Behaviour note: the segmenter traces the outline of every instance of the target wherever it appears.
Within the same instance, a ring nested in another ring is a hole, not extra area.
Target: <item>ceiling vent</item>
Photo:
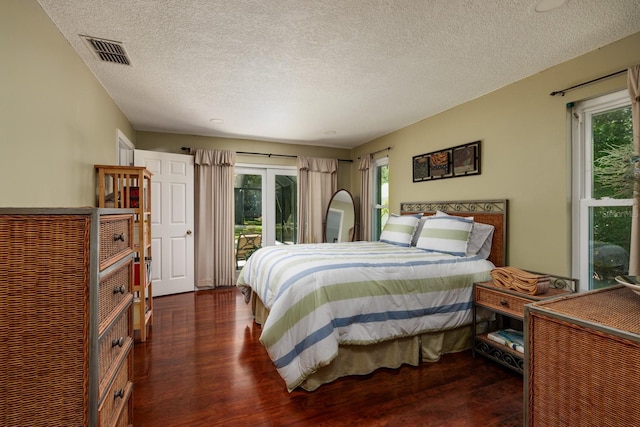
[[[122,44],[122,43],[114,41],[96,38],[94,37],[81,35],[80,37],[83,38],[90,50],[102,61],[127,65],[131,65],[131,63]]]

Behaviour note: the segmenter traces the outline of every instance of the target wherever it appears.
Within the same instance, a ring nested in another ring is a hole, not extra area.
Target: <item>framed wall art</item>
[[[413,157],[413,182],[417,182],[456,177],[473,175],[477,175],[481,173],[480,167],[481,163],[480,153],[481,141],[475,141],[473,142]]]

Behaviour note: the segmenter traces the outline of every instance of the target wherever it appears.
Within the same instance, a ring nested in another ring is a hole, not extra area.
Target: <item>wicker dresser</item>
[[[637,426],[640,420],[640,295],[622,286],[615,286],[610,288],[569,296],[525,306],[525,340],[529,344],[526,350],[525,375],[525,425],[536,426],[599,426]]]
[[[133,214],[126,210],[85,208],[53,209],[24,209],[2,208],[0,212],[0,385],[0,426],[128,426],[132,417],[132,296],[130,291],[133,272],[132,231]]]

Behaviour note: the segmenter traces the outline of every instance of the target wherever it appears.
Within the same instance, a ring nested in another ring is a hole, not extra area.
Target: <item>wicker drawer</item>
[[[132,339],[130,335],[131,319],[131,309],[126,309],[103,336],[99,339],[98,350],[98,374],[99,382],[102,383],[106,375],[114,362],[122,352],[127,350],[130,346],[130,342]]]
[[[120,420],[120,415],[128,406],[128,401],[131,395],[132,387],[132,383],[129,377],[129,365],[131,362],[131,353],[120,367],[111,386],[106,392],[100,405],[98,411],[99,426],[112,426]]]
[[[101,217],[100,222],[100,248],[99,255],[100,271],[117,261],[131,252],[133,248],[132,232],[133,230],[133,217],[130,215],[111,215]]]
[[[534,302],[532,300],[508,294],[507,293],[481,287],[476,287],[476,304],[500,311],[508,313],[518,317],[522,318],[524,314],[524,305]]]
[[[98,291],[98,324],[101,325],[117,307],[125,301],[129,296],[131,292],[130,285],[133,272],[133,261],[132,259],[108,275],[101,278]],[[101,326],[100,334],[103,328]]]

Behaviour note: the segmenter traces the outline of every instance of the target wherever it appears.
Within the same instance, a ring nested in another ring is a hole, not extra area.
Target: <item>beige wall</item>
[[[135,141],[135,135],[128,121],[94,76],[53,24],[35,0],[1,0],[0,5],[0,114],[1,147],[0,164],[0,206],[50,207],[67,206],[95,206],[94,164],[113,164],[116,160],[116,144],[118,127],[130,140]]]
[[[353,157],[389,146],[394,148],[389,152],[390,210],[397,213],[400,202],[506,198],[509,202],[508,233],[508,262],[513,265],[538,271],[570,275],[571,221],[570,213],[571,193],[570,143],[566,104],[626,88],[626,76],[619,76],[569,92],[564,96],[550,97],[551,92],[621,70],[640,62],[640,33],[540,73],[359,147],[352,152]],[[482,139],[482,175],[413,183],[411,164],[413,156],[469,142]]]
[[[0,53],[3,59],[0,74],[0,128],[3,132],[0,161],[0,206],[50,207],[69,206],[95,206],[95,181],[93,164],[113,164],[117,162],[116,153],[117,129],[121,130],[138,148],[179,153],[182,145],[197,148],[211,148],[348,159],[350,150],[255,141],[143,132],[136,133],[128,121],[95,77],[54,25],[35,0],[1,0],[0,5]],[[238,156],[238,162],[259,164],[295,165],[295,159]],[[351,163],[340,162],[338,187],[350,189]]]
[[[183,135],[136,132],[93,75],[34,0],[1,0],[0,5],[0,94],[0,128],[2,132],[0,164],[0,206],[77,206],[94,205],[94,164],[116,163],[116,129],[120,129],[138,148],[179,153],[181,146],[355,159],[360,155],[391,146],[389,153],[391,210],[397,212],[402,201],[504,198],[509,199],[509,263],[521,267],[558,274],[570,274],[570,145],[565,104],[625,88],[625,76],[616,77],[567,93],[566,97],[550,97],[550,92],[589,80],[640,63],[640,33],[560,65],[349,151],[329,148]],[[419,183],[412,183],[411,160],[413,156],[482,139],[482,175]],[[359,197],[359,175],[355,163],[340,163],[340,185]],[[240,156],[237,161],[245,163],[295,165],[292,159]]]
[[[136,148],[146,150],[176,153],[185,153],[180,147],[226,150],[286,155],[344,159],[350,161],[350,150],[333,148],[269,142],[241,139],[233,139],[201,136],[146,132],[139,131],[136,135]],[[237,155],[236,163],[287,166],[296,166],[296,158],[271,157],[246,155]],[[338,177],[338,188],[345,188],[351,190],[352,168],[352,163],[346,162],[339,162]]]

